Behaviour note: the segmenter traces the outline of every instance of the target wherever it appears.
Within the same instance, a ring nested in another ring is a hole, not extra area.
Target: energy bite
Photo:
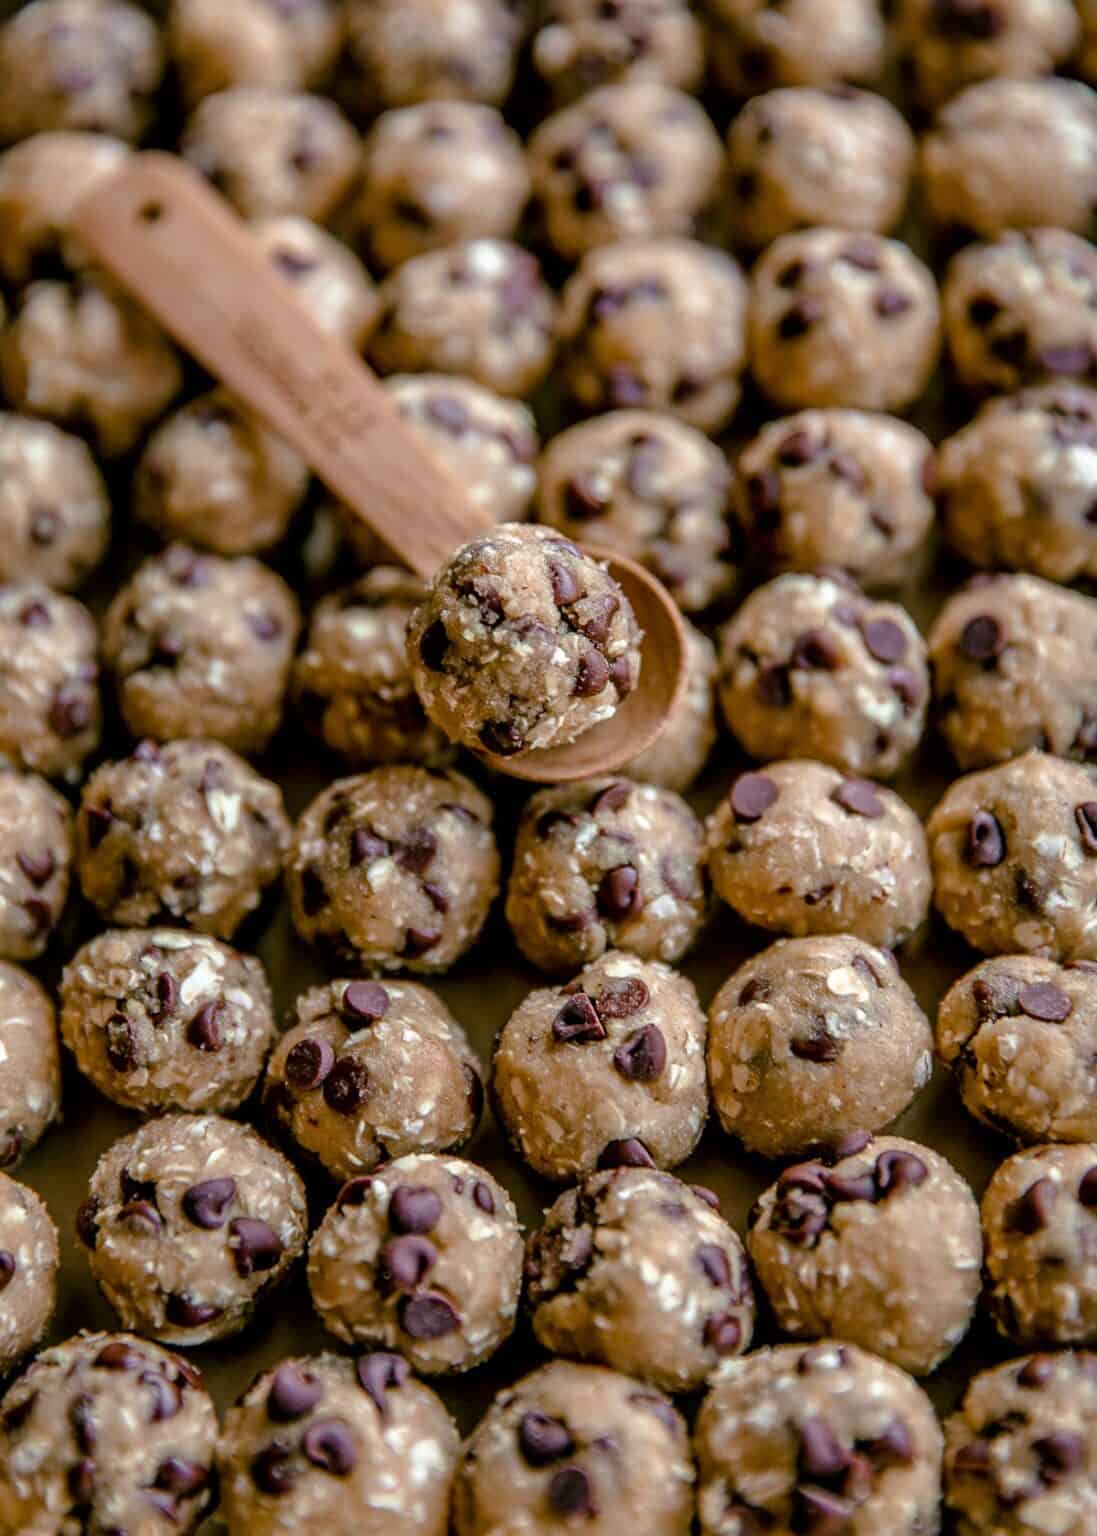
[[[830,763],[849,774],[886,778],[894,776],[916,747],[924,729],[929,690],[925,643],[909,614],[900,605],[866,598],[853,583],[837,574],[787,574],[756,588],[721,632],[719,697],[728,724],[750,756],[765,760],[801,754]]]
[[[873,1531],[893,1536],[918,1536],[938,1529],[942,1436],[929,1399],[904,1371],[851,1345],[827,1343],[808,1347],[789,1345],[759,1351],[725,1367],[702,1405],[694,1439],[699,1465],[699,1514],[703,1536],[748,1536],[755,1531],[831,1533]]]
[[[0,582],[37,584],[67,590],[81,586],[106,553],[110,536],[111,508],[104,482],[86,444],[46,422],[10,413],[0,413]]]
[[[1020,1141],[1097,1141],[1097,968],[1088,960],[1066,964],[1027,955],[1008,955],[985,960],[954,983],[939,1004],[936,1028],[937,1052],[953,1070],[966,1108],[979,1120]]]
[[[492,803],[463,774],[396,764],[333,783],[308,806],[297,824],[285,871],[292,918],[299,935],[322,951],[332,964],[370,971],[406,970],[428,973],[446,970],[470,948],[479,935],[499,887],[499,856],[492,830]]]
[[[495,109],[471,101],[436,100],[381,114],[364,141],[360,193],[350,214],[358,243],[374,266],[384,271],[427,251],[475,238],[509,239],[514,233],[530,192],[530,183],[521,140]]]
[[[104,920],[117,924],[178,923],[228,940],[249,912],[256,908],[266,887],[276,879],[291,836],[280,789],[219,742],[185,738],[163,745],[141,742],[129,758],[102,764],[85,784],[76,826],[77,869],[83,893]]]
[[[560,317],[560,335],[567,386],[585,411],[629,406],[668,411],[700,431],[716,432],[734,415],[741,393],[740,377],[745,365],[747,287],[737,263],[722,251],[684,238],[630,239],[589,252],[564,288]]]
[[[104,133],[64,131],[37,133],[0,154],[0,272],[11,284],[23,284],[38,276],[56,276],[58,267],[72,269],[84,266],[86,259],[69,228],[76,207],[98,182],[120,169],[128,154],[128,146]]]
[[[72,814],[67,801],[38,776],[0,770],[0,957],[22,961],[36,959],[47,948],[64,911],[68,894],[73,853]]]
[[[479,1063],[463,1030],[443,1001],[426,987],[407,981],[336,981],[311,988],[297,1000],[291,1019],[271,1058],[264,1083],[264,1104],[270,1123],[290,1150],[319,1164],[335,1178],[344,1180],[372,1172],[380,1162],[417,1152],[440,1153],[456,1150],[476,1132],[484,1097]]]
[[[1089,1532],[1097,1519],[1097,1356],[1067,1350],[1052,1354],[1033,1354],[979,1373],[970,1381],[960,1410],[945,1421],[945,1500],[955,1519],[958,1536],[1024,1536],[1035,1530]]]
[[[184,100],[193,105],[204,97],[233,86],[247,84],[299,88],[316,83],[329,71],[342,43],[342,26],[334,0],[216,0],[172,0],[167,26],[166,44],[182,85]]]
[[[653,743],[624,766],[623,770],[629,778],[683,794],[693,785],[704,769],[717,736],[715,709],[716,651],[708,637],[686,621],[686,690],[679,705],[669,714],[662,730]]]
[[[903,116],[883,97],[857,89],[801,86],[773,90],[749,99],[731,125],[728,136],[729,219],[736,242],[757,249],[793,230],[838,222],[846,229],[887,234],[900,221],[907,201],[915,159],[915,140]]]
[[[746,1257],[740,1239],[720,1214],[714,1195],[653,1169],[625,1166],[594,1174],[561,1195],[546,1213],[544,1226],[529,1239],[525,1267],[525,1303],[537,1341],[547,1352],[595,1361],[672,1392],[695,1391],[723,1361],[749,1348],[754,1324],[754,1303]]]
[[[1097,188],[1097,93],[1079,82],[1057,79],[991,79],[965,89],[942,109],[921,147],[922,182],[928,213],[937,223],[973,231],[982,238],[993,238],[1008,229],[1045,226],[1084,233],[1090,231]]]
[[[378,308],[377,292],[363,264],[347,245],[310,220],[293,214],[256,219],[251,230],[268,262],[292,285],[298,299],[323,329],[345,341],[356,350],[361,350],[376,320]]]
[[[619,1373],[596,1366],[554,1360],[499,1393],[464,1448],[453,1489],[454,1536],[490,1536],[504,1518],[513,1530],[544,1531],[581,1524],[587,1530],[605,1536],[640,1530],[647,1536],[687,1536],[692,1523],[694,1471],[685,1423],[665,1396]]]
[[[237,1108],[249,1095],[260,1077],[275,1034],[271,994],[261,962],[208,936],[174,928],[112,929],[86,942],[65,966],[61,983],[61,1035],[84,1075],[112,1101],[148,1115],[166,1110],[225,1111]]]
[[[79,780],[86,757],[98,747],[101,729],[97,630],[90,612],[79,602],[34,583],[0,586],[0,768],[24,769],[73,784]]]
[[[345,21],[353,103],[362,117],[380,110],[441,98],[459,98],[499,105],[510,90],[522,23],[518,12],[501,0],[473,0],[457,6],[449,0],[347,0]]]
[[[323,1530],[333,1536],[445,1536],[450,1484],[460,1445],[457,1430],[438,1396],[412,1376],[403,1357],[379,1352],[353,1360],[329,1354],[287,1360],[258,1378],[227,1413],[217,1453],[223,1518],[230,1536],[275,1536],[288,1530]]]
[[[683,0],[628,0],[607,7],[602,0],[553,0],[540,11],[540,24],[531,42],[532,63],[558,102],[572,101],[597,87],[612,82],[651,81],[690,92],[700,84],[704,69],[704,41],[701,25]]]
[[[708,1064],[714,1105],[725,1130],[753,1152],[774,1158],[806,1154],[816,1144],[833,1144],[850,1125],[877,1132],[901,1115],[933,1075],[933,1039],[929,1023],[890,953],[852,937],[834,935],[781,940],[741,965],[715,996],[709,1011]]]
[[[0,1172],[0,1293],[4,1297],[0,1312],[0,1369],[5,1375],[37,1345],[48,1324],[56,1303],[56,1283],[60,1260],[57,1231],[45,1204],[33,1190]]]
[[[28,971],[0,960],[0,1168],[13,1168],[39,1141],[59,1115],[61,1094],[60,1056],[54,1007],[44,988]]]
[[[516,1151],[538,1173],[557,1182],[569,1182],[605,1167],[672,1167],[688,1157],[699,1140],[709,1108],[704,1054],[706,1026],[693,983],[664,964],[610,951],[563,987],[546,987],[530,993],[501,1029],[493,1053],[491,1090],[494,1107]]]
[[[93,1277],[124,1325],[172,1344],[192,1346],[234,1335],[245,1326],[259,1302],[280,1282],[305,1248],[308,1231],[304,1187],[289,1163],[248,1127],[217,1115],[173,1115],[153,1119],[112,1145],[99,1160],[91,1179],[89,1196],[77,1214],[77,1231],[87,1250]]]
[[[988,78],[1024,79],[1053,73],[1072,53],[1079,33],[1078,15],[1070,0],[1006,0],[987,12],[960,0],[899,0],[892,17],[892,33],[902,80],[924,103],[939,104],[954,98],[963,88]]]
[[[1082,766],[1035,750],[997,766],[966,775],[952,784],[929,817],[927,830],[934,873],[934,901],[940,913],[974,948],[985,953],[1029,952],[1060,960],[1097,960],[1097,791],[1093,774]]]
[[[630,603],[608,568],[551,529],[505,523],[462,546],[438,572],[408,625],[407,650],[413,683],[428,715],[454,742],[502,756],[571,742],[592,726],[611,717],[639,679],[641,634]]]
[[[605,85],[542,121],[527,144],[533,189],[552,246],[565,260],[575,260],[596,247],[627,239],[692,234],[714,199],[721,170],[721,146],[713,126],[700,103],[678,91],[650,80]]]
[[[1000,1332],[1020,1346],[1082,1344],[1097,1342],[1097,1274],[1093,1265],[1097,1247],[1097,1145],[1092,1143],[1070,1146],[1045,1146],[1018,1152],[997,1168],[983,1196],[982,1213],[988,1284],[987,1306]]]
[[[915,1375],[928,1374],[954,1349],[969,1327],[979,1294],[982,1253],[978,1206],[969,1187],[942,1156],[924,1146],[898,1138],[852,1134],[813,1161],[787,1168],[754,1206],[747,1243],[754,1268],[782,1331],[797,1338],[832,1337],[867,1348]]]
[[[146,1536],[182,1536],[194,1531],[213,1500],[213,1459],[218,1428],[215,1408],[196,1368],[179,1357],[131,1334],[83,1332],[44,1351],[10,1387],[0,1405],[0,1528],[11,1532],[130,1531]]]
[[[562,973],[596,960],[610,949],[622,949],[646,959],[673,961],[685,953],[697,937],[707,912],[703,828],[685,801],[668,790],[619,778],[603,778],[538,790],[527,802],[519,824],[506,900],[506,917],[521,953],[545,972]]]
[[[775,15],[765,0],[706,0],[705,10],[710,53],[718,79],[734,97],[744,98],[777,86],[828,86],[837,90],[848,88],[847,82],[873,83],[884,71],[886,35],[878,0],[788,0]]]
[[[430,372],[465,375],[486,388],[503,395],[526,396],[543,380],[552,359],[556,304],[534,255],[509,241],[479,237],[411,258],[390,275],[379,291],[382,310],[368,350],[371,362],[382,374]]]
[[[906,245],[875,234],[820,227],[779,237],[761,256],[753,269],[748,331],[752,370],[760,387],[777,405],[789,409],[836,406],[883,410],[904,410],[924,392],[938,359],[940,315],[936,284],[929,270]]]
[[[309,1250],[308,1279],[312,1300],[325,1327],[346,1344],[398,1349],[423,1374],[463,1372],[485,1361],[513,1332],[521,1285],[523,1246],[515,1208],[508,1194],[485,1169],[455,1157],[415,1154],[398,1158],[370,1177],[349,1181],[313,1236]]]
[[[621,409],[568,428],[550,441],[540,461],[538,517],[570,539],[585,539],[639,561],[661,579],[685,612],[701,611],[731,591],[737,577],[728,514],[731,478],[723,452],[693,427],[650,411]]]

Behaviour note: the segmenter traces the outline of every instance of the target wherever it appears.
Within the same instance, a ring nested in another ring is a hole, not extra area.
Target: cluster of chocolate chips
[[[558,1044],[587,1044],[606,1040],[608,1036],[606,1021],[616,1021],[632,1017],[647,1007],[650,1001],[650,990],[641,978],[634,976],[606,982],[595,998],[591,997],[576,981],[561,989],[565,1000],[553,1019],[552,1036]],[[660,1077],[666,1065],[667,1053],[665,1037],[657,1024],[649,1023],[636,1029],[614,1048],[613,1066],[624,1079],[636,1082],[648,1082]]]
[[[787,1168],[776,1181],[777,1198],[768,1221],[768,1229],[796,1245],[813,1247],[830,1224],[831,1213],[837,1205],[855,1202],[878,1203],[922,1184],[929,1175],[925,1163],[914,1154],[898,1149],[888,1149],[878,1155],[873,1165],[857,1172],[843,1172],[834,1165],[865,1150],[873,1139],[865,1133],[854,1133],[835,1146],[822,1150],[819,1158]],[[763,1208],[757,1203],[750,1214],[752,1227],[762,1218]]]
[[[414,1340],[429,1340],[443,1337],[460,1329],[461,1319],[453,1304],[439,1292],[430,1289],[427,1282],[439,1259],[438,1248],[428,1235],[435,1231],[443,1216],[442,1198],[429,1186],[399,1185],[391,1193],[387,1209],[387,1222],[391,1234],[380,1250],[376,1270],[376,1283],[382,1294],[396,1294],[396,1318],[401,1330]],[[338,1197],[338,1208],[343,1209],[364,1204],[374,1180],[363,1175],[344,1184]],[[495,1214],[495,1200],[489,1185],[477,1179],[469,1192],[474,1205],[487,1216]],[[456,1194],[464,1194],[465,1180],[459,1179],[461,1187]]]

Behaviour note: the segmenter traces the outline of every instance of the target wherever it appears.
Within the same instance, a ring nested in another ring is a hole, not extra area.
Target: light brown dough
[[[78,601],[33,584],[0,587],[0,767],[22,769],[71,783],[79,781],[85,758],[99,746],[101,727],[96,625],[89,611]]]
[[[342,42],[341,16],[333,0],[228,0],[172,0],[166,31],[167,48],[181,80],[186,101],[192,105],[211,94],[238,85],[264,85],[299,89],[322,80],[334,63]]]
[[[683,0],[625,0],[608,7],[603,0],[553,0],[542,8],[531,46],[533,65],[559,102],[572,100],[608,82],[651,81],[686,91],[696,90],[704,73],[704,38],[700,23]]]
[[[103,179],[120,169],[129,152],[125,143],[104,133],[62,131],[37,133],[0,155],[0,271],[12,284],[23,284],[35,276],[55,275],[58,260],[70,269],[85,266],[86,258],[68,227],[77,204]]]
[[[775,11],[763,0],[706,0],[705,8],[710,53],[719,82],[735,97],[743,98],[777,86],[828,86],[840,91],[849,81],[870,85],[878,81],[884,71],[886,35],[878,0],[788,0]]]
[[[434,99],[459,98],[499,105],[510,90],[521,28],[519,17],[503,0],[470,0],[469,4],[454,5],[451,0],[347,0],[348,65],[353,73],[353,105],[363,117],[383,108],[400,107]]]
[[[39,957],[51,941],[66,907],[73,854],[72,815],[68,802],[38,776],[3,770],[0,774],[0,957],[24,962]]]
[[[65,590],[79,588],[105,555],[110,540],[111,508],[106,487],[86,444],[46,422],[10,413],[0,413],[0,583],[36,583]]]
[[[269,263],[292,285],[299,300],[322,328],[360,351],[376,321],[379,307],[376,289],[362,263],[348,246],[317,224],[297,215],[266,216],[253,221],[252,231]]]
[[[715,710],[716,651],[707,636],[685,621],[687,683],[680,705],[669,714],[661,733],[650,746],[624,766],[623,771],[629,778],[683,794],[689,790],[704,770],[717,737]]]
[[[0,1168],[12,1169],[37,1143],[60,1114],[61,1086],[59,1045],[53,1003],[43,987],[29,972],[6,962],[0,962]]]
[[[0,1294],[4,1295],[0,1312],[0,1368],[6,1375],[39,1343],[56,1306],[57,1273],[61,1262],[57,1231],[45,1204],[33,1190],[0,1172]]]

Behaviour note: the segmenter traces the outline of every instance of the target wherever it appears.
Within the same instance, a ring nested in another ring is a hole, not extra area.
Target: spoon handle
[[[460,546],[491,524],[472,504],[457,479],[435,460],[401,418],[378,380],[347,344],[321,329],[302,305],[288,282],[263,259],[246,226],[192,168],[166,154],[148,152],[136,155],[81,203],[73,225],[82,243],[145,306],[188,352],[299,452],[319,478],[413,571],[427,578]]]

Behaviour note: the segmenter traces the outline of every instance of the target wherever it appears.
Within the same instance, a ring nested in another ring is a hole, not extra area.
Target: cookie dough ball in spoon
[[[46,422],[10,413],[0,413],[0,582],[33,583],[64,590],[79,588],[105,555],[110,539],[111,508],[105,484],[85,443]]]
[[[0,1370],[6,1374],[38,1343],[47,1326],[56,1304],[56,1287],[60,1258],[57,1232],[46,1206],[33,1190],[4,1174],[0,1174],[0,1293],[4,1298],[0,1310]]]
[[[12,772],[0,772],[0,957],[20,961],[36,959],[49,945],[66,906],[73,854],[72,815],[69,803],[40,777]]]
[[[184,98],[192,105],[209,95],[233,86],[248,84],[300,88],[314,84],[330,70],[341,45],[342,31],[338,8],[332,0],[300,0],[271,4],[264,0],[173,0],[167,26],[167,47],[182,83]]]
[[[311,220],[293,214],[255,219],[251,229],[267,261],[291,284],[299,301],[325,331],[345,341],[356,350],[361,350],[376,320],[379,306],[376,290],[363,265],[347,245]]]
[[[60,1056],[54,1006],[42,985],[24,969],[0,961],[0,1168],[12,1168],[34,1147],[59,1114],[61,1093]]]
[[[96,184],[121,168],[129,152],[126,145],[102,132],[38,132],[0,155],[0,271],[12,284],[21,285],[38,276],[57,276],[57,267],[72,269],[82,268],[87,261],[69,227],[77,205]]]

